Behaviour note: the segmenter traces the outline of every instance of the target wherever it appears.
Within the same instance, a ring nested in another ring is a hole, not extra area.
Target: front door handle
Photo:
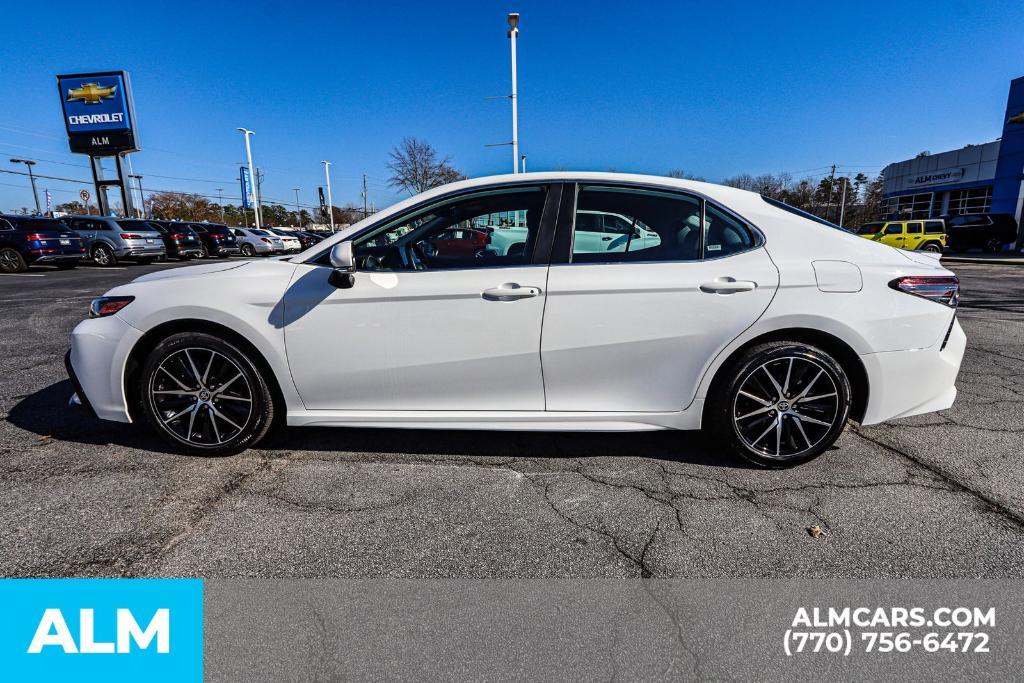
[[[707,293],[730,294],[740,292],[753,291],[757,286],[756,282],[750,281],[737,280],[731,277],[721,277],[711,282],[707,282],[698,286],[701,291]]]
[[[489,301],[513,301],[521,299],[536,297],[542,292],[538,287],[525,287],[521,286],[517,283],[505,283],[496,287],[484,290],[481,294],[482,298]]]

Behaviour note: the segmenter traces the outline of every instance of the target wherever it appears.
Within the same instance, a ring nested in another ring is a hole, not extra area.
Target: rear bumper
[[[35,264],[58,263],[67,263],[80,261],[85,257],[83,252],[78,254],[47,254],[38,256],[34,258],[30,255],[27,261]]]
[[[866,425],[878,423],[887,420],[943,410],[952,406],[957,393],[955,382],[966,347],[966,337],[958,321],[954,321],[944,349],[941,340],[931,348],[868,354],[860,356],[868,375],[870,391],[867,408],[862,423]]]
[[[115,253],[118,258],[125,258],[129,259],[136,258],[157,257],[166,255],[166,249],[162,242],[157,245],[130,245],[115,250]]]

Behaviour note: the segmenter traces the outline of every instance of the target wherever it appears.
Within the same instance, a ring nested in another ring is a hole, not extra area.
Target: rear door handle
[[[513,301],[521,299],[536,297],[542,292],[538,287],[524,287],[516,283],[503,283],[497,287],[484,290],[481,294],[482,298],[489,301]]]
[[[708,293],[729,294],[740,292],[753,291],[757,286],[756,282],[750,281],[737,280],[731,277],[723,277],[700,285],[699,288],[702,292]]]

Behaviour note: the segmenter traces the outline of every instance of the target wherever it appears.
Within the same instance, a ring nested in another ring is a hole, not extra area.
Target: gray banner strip
[[[205,670],[208,680],[221,680],[458,679],[660,680],[669,679],[787,681],[839,676],[846,680],[918,680],[1013,679],[1024,669],[1024,581],[730,580],[365,580],[207,580],[205,594]],[[971,618],[970,625],[940,625],[935,620]],[[844,607],[861,623],[842,625]],[[822,627],[831,607],[834,621]],[[909,626],[898,623],[904,609]]]

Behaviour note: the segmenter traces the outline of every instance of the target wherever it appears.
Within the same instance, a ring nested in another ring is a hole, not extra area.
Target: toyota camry
[[[145,423],[174,446],[193,453],[228,454],[256,445],[275,424],[360,427],[586,431],[707,430],[716,445],[764,467],[794,466],[832,447],[849,420],[869,424],[951,407],[966,339],[954,315],[960,290],[956,276],[941,266],[937,254],[904,251],[866,240],[772,199],[739,189],[671,178],[603,173],[540,173],[479,178],[435,188],[375,214],[290,258],[202,265],[147,274],[91,302],[90,317],[75,328],[67,363],[78,401],[104,420]],[[523,241],[508,249],[488,245],[496,224],[522,232]]]

